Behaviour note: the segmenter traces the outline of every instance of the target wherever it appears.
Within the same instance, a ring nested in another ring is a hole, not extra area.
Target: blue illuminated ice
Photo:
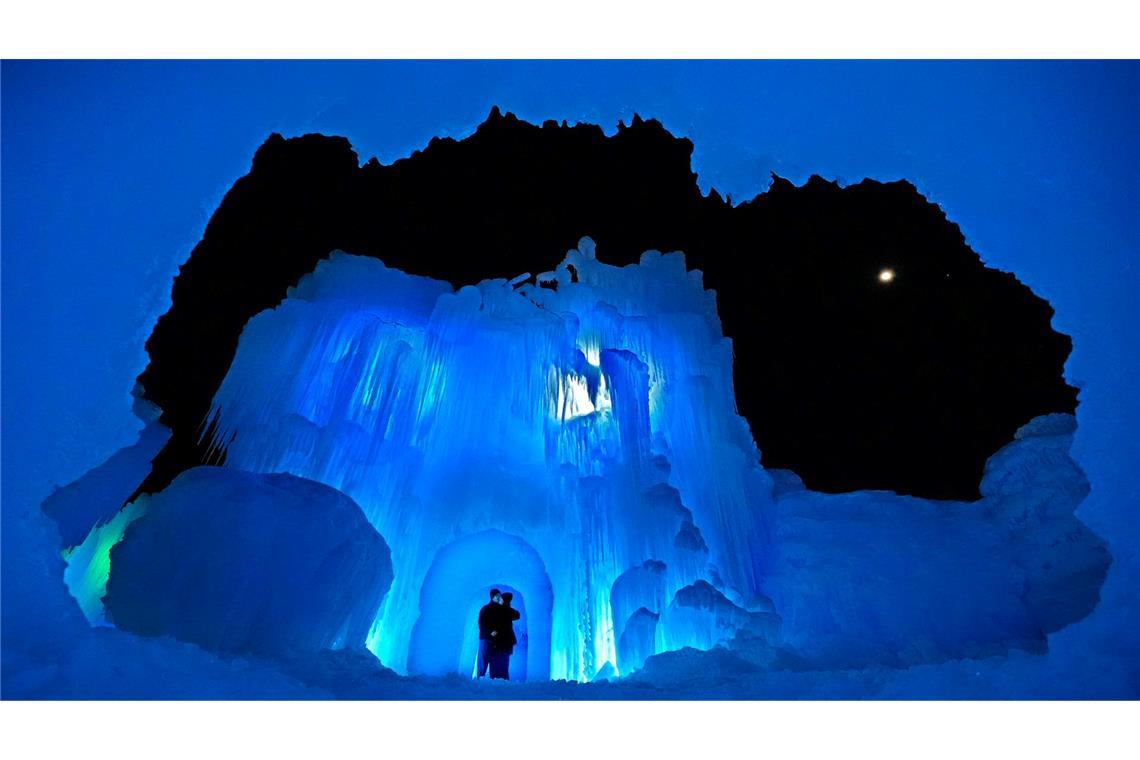
[[[54,520],[59,530],[61,547],[67,549],[80,545],[95,527],[120,520],[118,516],[120,508],[150,471],[151,462],[170,438],[170,430],[158,421],[160,409],[136,396],[134,412],[145,424],[136,443],[122,449],[75,481],[54,491],[43,503],[42,510]]]
[[[68,584],[93,623],[104,622],[103,589],[113,622],[134,632],[170,634],[215,650],[276,652],[364,645],[400,674],[471,675],[476,660],[475,615],[493,587],[513,591],[521,616],[512,673],[516,680],[612,681],[635,672],[649,683],[731,671],[744,678],[762,668],[843,669],[914,664],[1045,648],[1045,636],[1091,611],[1109,557],[1102,543],[1073,516],[1089,485],[1068,454],[1076,421],[1066,414],[1035,419],[989,461],[979,503],[939,502],[874,491],[832,495],[808,491],[792,472],[764,470],[748,426],[735,410],[731,342],[722,335],[714,295],[678,253],[646,252],[635,266],[617,267],[598,262],[588,238],[555,271],[461,288],[387,268],[380,260],[335,252],[293,288],[282,303],[250,320],[204,426],[225,466],[190,470],[164,491],[106,515],[108,502],[60,515],[71,534],[97,520],[86,541],[69,551]],[[327,560],[355,518],[358,531],[391,548],[391,584],[375,583],[376,551],[337,557],[338,580],[329,579]],[[238,609],[226,583],[241,583],[283,606],[275,627],[242,617],[222,631],[215,623]],[[227,571],[209,576],[186,548],[223,555]],[[326,507],[336,529],[314,543],[303,536]],[[235,515],[227,511],[241,482],[261,494]],[[306,517],[281,532],[289,510]],[[298,497],[324,492],[303,510]],[[178,610],[177,599],[195,599],[193,609]],[[218,531],[224,517],[236,532]]]
[[[698,582],[715,583],[724,602],[746,608],[767,605],[759,579],[765,561],[772,487],[745,421],[735,413],[731,342],[722,335],[713,293],[704,289],[700,272],[686,270],[683,254],[645,253],[637,266],[615,267],[598,262],[588,238],[555,271],[461,288],[395,271],[376,260],[336,252],[296,286],[282,304],[253,318],[245,328],[235,360],[213,403],[214,444],[226,452],[226,467],[258,472],[286,472],[328,484],[352,497],[391,546],[395,579],[370,635],[369,646],[390,668],[413,673],[470,672],[467,614],[495,584],[515,587],[528,611],[528,677],[590,680],[606,667],[620,674],[664,646],[710,646],[715,637],[688,622],[672,631],[658,627],[651,642],[631,642],[633,663],[623,663],[618,644],[631,618],[644,635],[646,606],[658,615],[679,590]],[[656,601],[622,596],[617,579],[653,563]]]
[[[289,656],[329,649],[363,648],[375,614],[393,578],[388,547],[350,498],[326,485],[287,474],[260,474],[219,467],[196,467],[181,474],[164,491],[131,504],[137,514],[110,552],[111,571],[104,602],[115,627],[148,636],[168,636],[218,652]]]
[[[492,587],[513,591],[520,616],[512,679],[589,681],[592,689],[648,686],[665,695],[724,689],[743,695],[844,693],[842,673],[1046,650],[1046,637],[1092,610],[1110,558],[1104,545],[1074,514],[1090,486],[1069,453],[1076,422],[1071,415],[1047,415],[1029,423],[987,463],[978,503],[942,502],[871,491],[832,495],[809,491],[793,472],[763,469],[748,426],[734,408],[731,342],[722,335],[714,296],[678,254],[645,253],[635,266],[601,264],[585,238],[556,271],[462,288],[388,268],[379,260],[335,252],[293,288],[282,303],[248,322],[230,370],[212,402],[209,446],[225,454],[224,466],[189,469],[164,490],[119,508],[169,434],[149,406],[138,409],[147,425],[137,443],[51,497],[44,507],[60,526],[68,587],[91,623],[180,639],[228,653],[312,658],[302,669],[324,687],[349,688],[336,673],[360,665],[360,645],[401,674],[472,675],[477,647],[475,617]]]

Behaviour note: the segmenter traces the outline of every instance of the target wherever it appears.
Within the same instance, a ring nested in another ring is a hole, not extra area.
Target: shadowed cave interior
[[[984,463],[1018,428],[1040,414],[1075,411],[1077,392],[1062,379],[1071,341],[1051,328],[1052,308],[1009,274],[984,267],[954,224],[906,182],[864,181],[844,188],[814,176],[801,188],[775,176],[768,192],[734,206],[714,192],[702,197],[690,166],[691,142],[671,136],[657,121],[636,119],[609,138],[596,125],[528,124],[497,109],[465,140],[434,139],[425,149],[385,167],[372,159],[362,166],[346,139],[313,135],[288,140],[273,134],[257,152],[251,171],[230,189],[174,283],[172,304],[146,343],[151,362],[138,380],[173,434],[139,492],[159,490],[185,468],[211,461],[199,440],[211,399],[231,363],[241,330],[254,314],[280,303],[287,291],[334,250],[379,258],[390,267],[460,285],[551,270],[584,234],[592,237],[607,264],[633,264],[645,250],[681,251],[716,295],[725,335],[734,341],[736,402],[751,428],[767,468],[792,469],[815,491],[882,489],[938,499],[976,500]],[[885,268],[896,274],[889,284],[878,279]]]

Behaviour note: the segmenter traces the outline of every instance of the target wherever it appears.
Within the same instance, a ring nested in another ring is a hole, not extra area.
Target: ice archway
[[[523,539],[497,530],[488,530],[462,537],[440,549],[425,577],[420,591],[420,616],[413,629],[408,655],[408,671],[414,674],[441,675],[452,673],[470,674],[471,634],[478,608],[487,601],[486,589],[492,585],[512,589],[521,596],[527,612],[526,629],[528,640],[525,669],[527,680],[545,680],[551,676],[551,623],[553,607],[553,589],[543,561],[535,549]]]

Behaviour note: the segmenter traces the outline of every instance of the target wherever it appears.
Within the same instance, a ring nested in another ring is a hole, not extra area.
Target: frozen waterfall
[[[493,584],[515,589],[527,610],[528,676],[590,680],[607,665],[621,673],[658,650],[715,644],[707,630],[667,610],[677,591],[701,582],[746,620],[750,610],[772,609],[761,593],[772,489],[747,425],[734,408],[731,342],[722,335],[713,293],[704,289],[700,272],[686,272],[683,254],[646,252],[638,265],[617,268],[598,261],[588,238],[553,272],[485,282],[453,292],[449,284],[392,270],[377,260],[336,252],[294,288],[284,302],[249,321],[242,335],[236,357],[214,400],[208,431],[213,445],[225,452],[225,466],[264,473],[285,472],[332,486],[351,496],[391,547],[394,581],[369,635],[369,646],[386,665],[407,673],[470,672],[470,649],[459,629],[473,625],[467,614]],[[623,664],[619,644],[632,619],[641,641],[633,662]],[[651,600],[638,583],[617,583],[650,563],[656,568]]]

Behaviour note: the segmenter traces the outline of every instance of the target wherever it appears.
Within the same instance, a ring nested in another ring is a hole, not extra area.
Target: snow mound
[[[142,513],[111,551],[111,571],[104,602],[116,627],[147,636],[167,635],[213,651],[232,653],[285,654],[340,648],[363,648],[371,623],[393,579],[388,546],[349,497],[323,484],[286,474],[257,474],[227,468],[201,467],[184,472],[167,489],[149,498]]]
[[[1017,649],[1044,654],[1047,635],[1086,616],[1095,607],[1111,558],[1103,541],[1073,515],[1089,489],[1087,478],[1069,454],[1076,421],[1069,415],[1050,415],[1025,425],[1014,440],[989,459],[981,486],[983,500],[972,503],[927,500],[874,491],[832,495],[797,489],[783,492],[778,499],[777,555],[766,585],[782,618],[784,641],[819,667],[859,668],[874,663],[900,668],[951,659],[991,657]]]

